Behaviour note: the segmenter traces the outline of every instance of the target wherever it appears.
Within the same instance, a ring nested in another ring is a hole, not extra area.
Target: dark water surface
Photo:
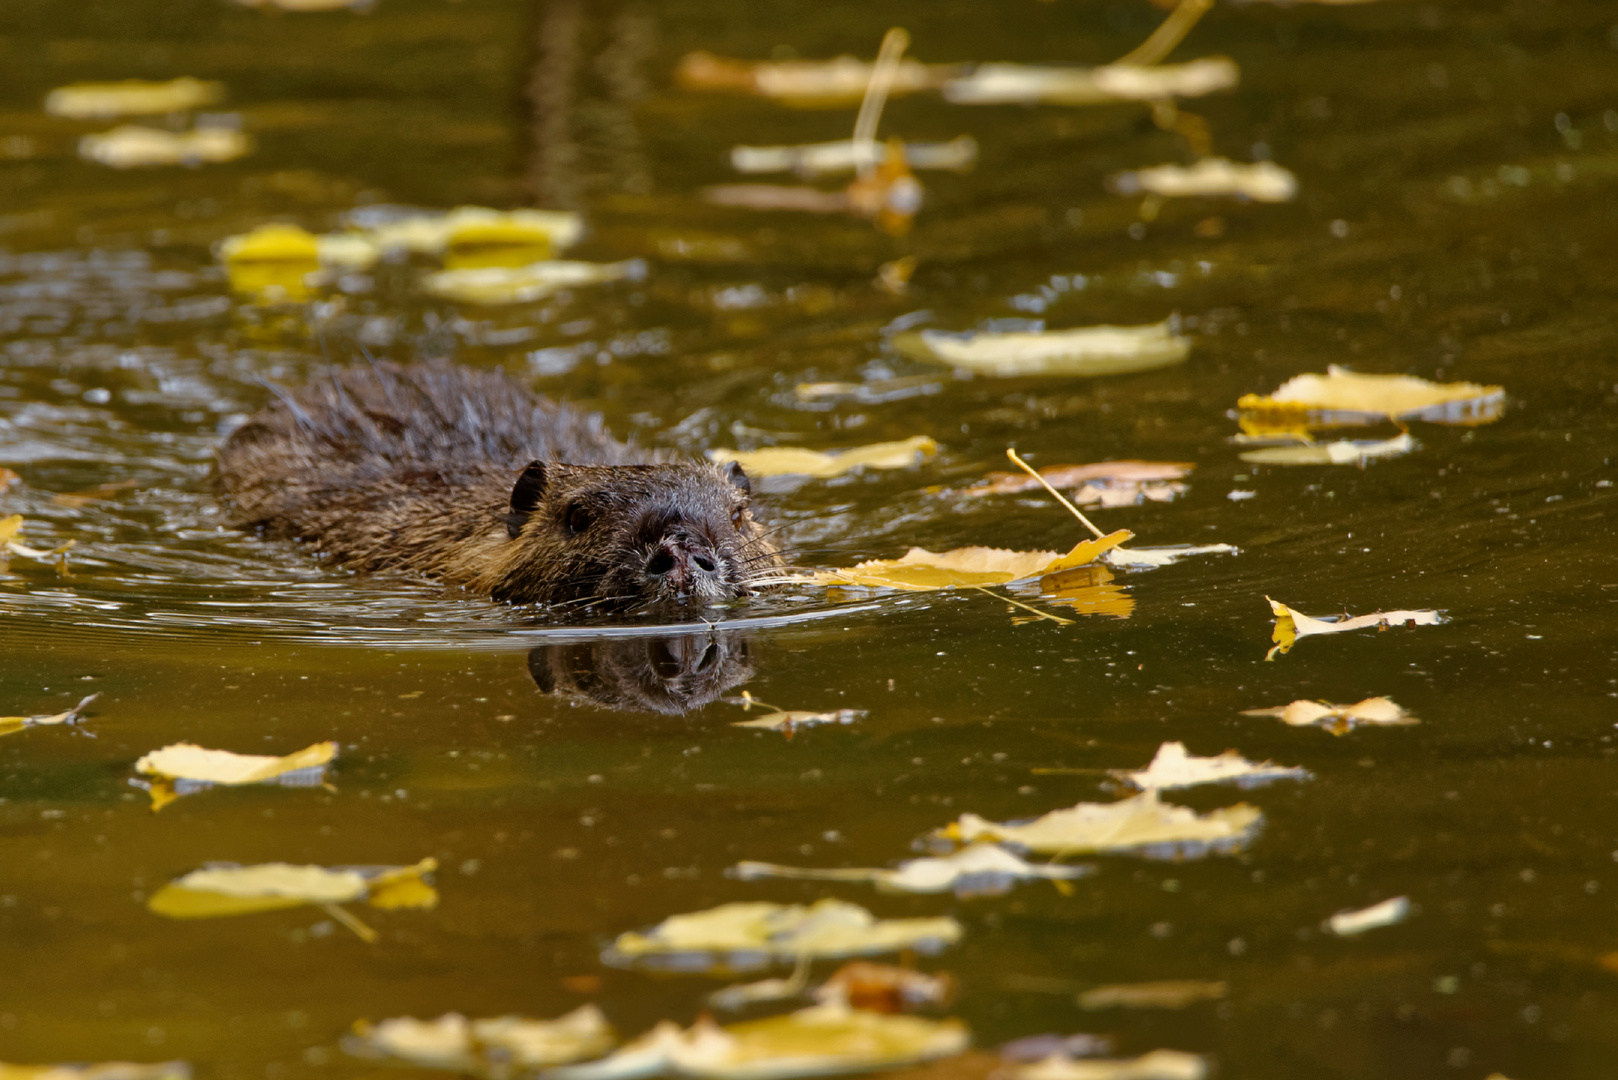
[[[335,1047],[356,1018],[558,1014],[593,999],[630,1035],[665,1017],[689,1023],[724,977],[649,975],[603,968],[598,953],[615,933],[730,900],[848,898],[884,915],[955,914],[965,940],[925,965],[960,977],[959,1014],[984,1047],[1043,1031],[1112,1033],[1125,1054],[1169,1046],[1213,1055],[1223,1077],[1609,1077],[1617,1059],[1618,789],[1613,456],[1618,442],[1618,9],[1579,1],[1218,7],[1174,55],[1235,57],[1242,88],[1193,103],[1223,155],[1283,163],[1302,185],[1290,205],[1172,201],[1148,224],[1103,182],[1115,170],[1187,158],[1142,106],[961,108],[924,94],[891,102],[882,131],[920,140],[975,135],[982,159],[971,174],[924,174],[928,200],[911,235],[894,240],[855,218],[749,212],[701,203],[698,188],[730,181],[729,146],[846,138],[853,114],[676,90],[669,73],[691,48],[744,57],[871,55],[888,25],[906,25],[924,61],[1106,62],[1133,48],[1162,16],[1146,3],[660,4],[611,8],[496,0],[383,0],[372,13],[275,14],[203,0],[10,1],[0,17],[0,463],[22,478],[0,498],[38,548],[76,539],[71,578],[20,557],[0,581],[0,714],[54,713],[99,690],[89,721],[0,738],[0,1061],[190,1060],[205,1079],[350,1077],[372,1070]],[[729,615],[758,620],[718,638],[508,610],[426,583],[333,574],[290,549],[223,531],[206,489],[212,446],[270,393],[363,346],[381,357],[444,354],[505,369],[659,447],[845,446],[927,433],[943,450],[914,469],[758,485],[807,565],[836,566],[918,545],[1067,548],[1076,526],[1045,498],[939,495],[1000,467],[1008,444],[1047,464],[1133,458],[1196,463],[1183,499],[1093,515],[1150,543],[1234,543],[1240,552],[1117,577],[1133,611],[1057,626],[974,591],[885,598],[778,596]],[[1204,810],[1246,799],[1264,810],[1264,831],[1245,853],[1174,863],[1108,856],[1069,896],[1040,883],[984,900],[879,895],[865,886],[736,882],[723,872],[741,858],[814,866],[888,866],[963,810],[1001,821],[1107,798],[1100,770],[1143,767],[1163,740],[1307,767],[1314,779],[1244,792],[1200,787],[1174,799]],[[356,206],[574,205],[591,226],[578,258],[646,260],[646,278],[506,308],[459,308],[422,294],[419,266],[385,265],[290,306],[232,296],[211,246],[269,219],[327,231]],[[1250,467],[1231,443],[1235,399],[1332,364],[1505,386],[1505,417],[1475,429],[1418,425],[1414,453],[1360,467]],[[47,117],[43,95],[73,80],[219,78],[258,149],[231,165],[118,172],[77,159],[77,137],[112,125]],[[366,945],[314,908],[182,923],[146,911],[151,892],[208,861],[405,865],[430,855],[440,863],[435,911],[363,912],[382,940]],[[1184,367],[1108,379],[968,378],[897,354],[892,329],[1156,322],[1176,312],[1195,343]],[[277,755],[326,738],[343,744],[330,790],[237,789],[192,795],[156,815],[129,781],[136,758],[173,741]],[[1310,639],[1270,664],[1267,594],[1312,614],[1436,607],[1445,625]],[[1238,713],[1306,697],[1345,702],[1391,695],[1422,723],[1337,736]],[[731,727],[746,714],[720,701],[674,716],[627,706],[715,696],[729,683],[781,708],[868,710],[857,723],[782,736]],[[1172,979],[1227,980],[1229,998],[1176,1011],[1081,1012],[1074,994],[1092,985]],[[1323,918],[1400,894],[1416,905],[1407,923],[1345,940],[1320,931]],[[899,379],[904,390],[804,403],[796,383]],[[566,25],[577,30],[579,74],[525,70]],[[879,264],[911,255],[918,267],[903,296],[874,285]],[[128,488],[75,509],[50,498],[124,480]],[[621,684],[648,671],[692,671],[674,686]],[[521,92],[532,81],[548,105],[536,122]]]

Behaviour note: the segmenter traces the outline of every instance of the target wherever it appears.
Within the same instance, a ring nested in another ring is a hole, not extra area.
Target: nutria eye
[[[569,508],[566,523],[568,530],[576,535],[588,529],[593,522],[594,518],[591,512],[585,505],[575,503]]]

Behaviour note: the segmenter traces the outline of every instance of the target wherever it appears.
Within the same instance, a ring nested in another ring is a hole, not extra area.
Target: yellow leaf
[[[1064,555],[1048,551],[1023,552],[983,547],[971,547],[936,553],[914,547],[898,560],[871,560],[847,569],[817,571],[813,580],[819,584],[923,591],[946,588],[996,585],[1046,575],[1084,565],[1134,536],[1127,530],[1119,530],[1100,539],[1084,540]]]
[[[1411,905],[1407,896],[1397,896],[1363,909],[1339,912],[1326,920],[1326,927],[1337,936],[1353,936],[1370,930],[1396,924],[1405,920],[1410,915]]]
[[[437,895],[421,881],[421,876],[436,868],[436,861],[430,858],[410,867],[328,867],[275,863],[246,866],[223,864],[196,870],[164,886],[147,901],[148,910],[173,918],[204,918],[252,913],[306,905],[334,905],[367,898],[377,907],[432,907]],[[432,894],[426,901],[423,891]]]
[[[1281,446],[1245,451],[1238,455],[1241,460],[1252,463],[1278,465],[1362,465],[1369,460],[1403,455],[1414,449],[1415,443],[1407,431],[1389,440],[1339,440],[1323,443],[1316,443],[1306,439],[1299,445]]]
[[[1333,364],[1326,375],[1308,374],[1292,377],[1270,396],[1247,394],[1237,402],[1242,428],[1251,433],[1298,427],[1326,427],[1365,424],[1388,420],[1420,420],[1453,425],[1477,425],[1492,422],[1503,414],[1505,399],[1503,387],[1462,382],[1441,384],[1407,375],[1359,374]]]
[[[1298,638],[1322,634],[1339,633],[1368,628],[1386,629],[1396,626],[1438,625],[1444,622],[1442,612],[1431,610],[1400,610],[1374,613],[1331,621],[1310,617],[1266,597],[1276,619],[1272,634],[1273,647],[1265,658],[1271,661],[1276,655],[1288,653]]]
[[[619,967],[640,964],[689,970],[696,965],[734,969],[758,968],[801,957],[847,957],[905,950],[935,951],[960,939],[962,926],[949,917],[879,920],[861,906],[828,898],[810,906],[754,902],[729,903],[709,910],[670,917],[644,933],[631,932],[620,935],[603,956],[604,961]]]
[[[27,1066],[0,1063],[0,1080],[191,1080],[191,1067],[183,1060],[157,1063],[110,1062],[84,1065],[70,1064]]]
[[[564,289],[611,282],[633,276],[641,265],[633,261],[605,264],[570,261],[542,261],[515,267],[493,266],[447,269],[427,275],[422,282],[425,290],[435,296],[456,302],[489,306],[532,302]]]
[[[425,875],[437,869],[437,860],[430,857],[411,867],[387,868],[371,879],[368,905],[381,909],[431,909],[436,906],[439,898],[435,889],[424,880]]]
[[[850,724],[867,714],[865,710],[844,709],[824,712],[793,710],[772,712],[752,720],[733,722],[732,726],[747,728],[785,731],[790,734],[795,728],[831,724]]]
[[[1016,881],[1034,879],[1064,880],[1092,874],[1094,868],[1085,866],[1029,864],[1014,853],[993,844],[972,844],[950,855],[907,860],[895,868],[800,868],[746,860],[732,868],[731,875],[741,880],[774,878],[874,883],[881,891],[919,893],[953,892],[959,896],[998,895],[1009,891]]]
[[[18,535],[24,520],[22,514],[13,514],[0,520],[0,543],[8,543]]]
[[[1113,769],[1108,771],[1114,778],[1139,790],[1164,791],[1211,783],[1234,783],[1244,788],[1281,779],[1310,779],[1310,773],[1303,768],[1278,766],[1271,762],[1256,763],[1247,760],[1233,750],[1211,757],[1199,757],[1189,754],[1184,744],[1176,741],[1163,743],[1148,766],[1142,770]]]
[[[831,108],[860,103],[867,90],[875,65],[846,55],[829,60],[809,60],[770,62],[751,62],[719,57],[707,52],[692,52],[681,59],[674,76],[678,84],[687,89],[716,90],[772,97],[790,106]],[[889,93],[894,96],[935,88],[957,69],[944,65],[927,65],[909,58],[898,63]]]
[[[73,84],[50,91],[45,101],[45,111],[51,115],[75,119],[102,119],[131,115],[148,115],[188,111],[218,104],[226,97],[223,83],[183,77],[166,81],[127,80],[115,82]]]
[[[1180,1051],[1159,1049],[1131,1059],[1075,1058],[1053,1055],[1042,1061],[1012,1069],[1008,1080],[1205,1080],[1210,1074],[1208,1062],[1201,1056]]]
[[[936,330],[897,334],[892,342],[899,351],[919,359],[938,361],[986,375],[1001,376],[1058,375],[1063,376],[1099,376],[1155,369],[1184,362],[1190,353],[1190,340],[1171,331],[1168,322],[1141,326],[1100,326],[1060,331],[1032,332],[982,332],[954,334]]]
[[[338,743],[329,741],[315,744],[282,757],[238,754],[228,751],[207,749],[190,743],[173,744],[147,754],[136,762],[136,771],[148,775],[226,785],[254,784],[272,780],[291,772],[324,766],[336,757]]]
[[[576,213],[532,210],[499,211],[482,207],[459,207],[446,213],[414,213],[375,223],[365,231],[381,248],[442,256],[454,253],[475,263],[477,251],[504,247],[530,251],[538,248],[547,257],[576,243],[583,235],[583,219]]]
[[[1210,852],[1237,851],[1251,840],[1262,823],[1262,811],[1243,803],[1199,815],[1189,808],[1162,803],[1154,790],[1148,790],[1137,796],[1109,804],[1081,803],[1026,822],[995,823],[969,813],[932,835],[935,841],[966,843],[986,840],[1024,850],[1043,853],[1075,853],[1100,852],[1140,854],[1149,857],[1193,857]]]
[[[1284,706],[1264,709],[1243,710],[1241,715],[1276,717],[1291,726],[1318,726],[1337,734],[1344,734],[1359,724],[1378,725],[1411,725],[1419,721],[1387,697],[1372,697],[1350,705],[1340,705],[1301,699]]]
[[[510,1068],[537,1069],[595,1057],[608,1051],[616,1039],[612,1028],[598,1007],[587,1004],[555,1020],[533,1020],[517,1016],[470,1020],[453,1012],[430,1022],[403,1016],[374,1023],[356,1022],[353,1036],[344,1040],[344,1049],[358,1057],[390,1058],[422,1068],[440,1068],[481,1074]]]
[[[751,475],[758,477],[801,474],[817,478],[828,478],[859,468],[895,469],[909,467],[937,452],[938,444],[928,436],[916,436],[905,440],[872,444],[835,452],[825,452],[793,447],[773,447],[750,451],[716,449],[707,451],[707,456],[716,463],[737,462]]]

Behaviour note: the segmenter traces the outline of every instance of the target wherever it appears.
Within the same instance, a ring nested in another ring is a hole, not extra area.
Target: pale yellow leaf
[[[813,580],[820,584],[923,591],[946,588],[995,585],[1036,577],[1086,565],[1134,535],[1127,530],[1118,530],[1102,538],[1082,541],[1064,555],[1049,551],[1022,552],[996,548],[972,547],[937,553],[914,547],[898,560],[871,560],[847,569],[817,571]]]
[[[1408,431],[1386,440],[1337,440],[1321,443],[1309,441],[1293,445],[1278,446],[1244,451],[1237,456],[1248,463],[1278,465],[1361,465],[1370,460],[1400,456],[1412,451],[1416,445]]]
[[[1237,63],[1226,57],[1210,57],[1179,64],[1138,65],[1118,64],[1095,67],[1043,67],[1004,63],[980,63],[970,74],[947,81],[942,88],[945,99],[957,104],[1050,104],[1085,105],[1111,101],[1154,101],[1171,98],[1196,97],[1234,88],[1241,78]]]
[[[1143,193],[1165,197],[1238,197],[1260,202],[1278,203],[1292,200],[1297,194],[1297,179],[1291,172],[1272,162],[1237,163],[1225,158],[1202,158],[1190,166],[1168,164],[1116,174],[1109,181],[1114,190],[1125,195]]]
[[[401,214],[373,221],[364,215],[352,215],[355,224],[383,249],[442,256],[457,248],[464,255],[471,255],[476,249],[507,248],[533,252],[537,249],[540,260],[577,243],[584,233],[583,218],[572,212],[531,210],[500,211],[482,207],[460,207],[448,212]]]
[[[865,95],[875,64],[844,55],[828,60],[805,60],[766,62],[751,62],[719,57],[707,52],[692,52],[682,58],[674,73],[677,83],[687,89],[716,90],[759,95],[801,107],[838,107],[858,104]],[[896,66],[889,95],[897,96],[937,87],[957,69],[945,65],[927,65],[907,58]]]
[[[910,949],[933,951],[960,939],[962,926],[949,917],[878,920],[867,909],[842,901],[826,898],[810,906],[752,902],[732,903],[704,911],[674,916],[643,933],[633,932],[620,935],[602,959],[621,966],[642,963],[687,970],[696,967],[756,968],[805,955],[816,957],[849,957]]]
[[[1010,1080],[1205,1080],[1211,1074],[1206,1059],[1197,1055],[1171,1050],[1156,1050],[1132,1059],[1071,1058],[1054,1056],[1033,1064],[1022,1066],[1012,1071]]]
[[[844,709],[822,712],[799,710],[775,711],[754,719],[731,723],[735,727],[792,732],[795,728],[831,724],[847,725],[866,715],[866,710]]]
[[[521,266],[481,266],[442,270],[425,276],[422,287],[432,295],[456,302],[489,306],[533,302],[564,289],[617,281],[636,274],[641,264],[631,261],[608,264],[556,260],[536,262]]]
[[[759,477],[782,475],[806,475],[817,478],[829,478],[860,468],[891,469],[907,468],[937,453],[938,443],[926,436],[916,436],[903,440],[871,444],[833,452],[825,452],[793,447],[772,447],[749,451],[715,449],[707,451],[707,456],[716,463],[738,462],[749,475]]]
[[[121,169],[229,162],[245,155],[252,150],[252,141],[241,131],[225,126],[200,126],[190,131],[178,132],[137,125],[123,125],[105,133],[86,135],[78,143],[78,154],[86,160]]]
[[[934,1020],[851,1009],[834,1001],[780,1016],[723,1026],[703,1018],[687,1031],[666,1022],[612,1055],[595,1062],[557,1068],[548,1074],[549,1080],[625,1080],[659,1073],[702,1080],[768,1080],[868,1072],[947,1056],[965,1050],[971,1037],[959,1019]]]
[[[896,334],[893,345],[907,355],[941,362],[983,374],[997,376],[1096,376],[1134,372],[1170,366],[1185,361],[1190,351],[1190,339],[1173,333],[1168,322],[1139,326],[1101,326],[1055,331],[976,332],[957,334],[934,330]]]
[[[918,893],[953,892],[960,897],[1003,894],[1019,880],[1062,880],[1082,877],[1092,872],[1092,867],[1031,863],[995,844],[972,844],[947,856],[910,859],[893,868],[802,868],[750,861],[739,862],[730,873],[740,880],[779,878],[873,883],[882,891]]]
[[[192,1074],[191,1067],[183,1060],[155,1063],[110,1062],[93,1064],[31,1065],[0,1064],[0,1080],[189,1080]]]
[[[1339,705],[1301,699],[1284,706],[1264,709],[1244,710],[1241,715],[1275,717],[1292,726],[1319,726],[1338,734],[1343,734],[1360,724],[1379,725],[1411,725],[1419,721],[1387,697],[1372,697],[1350,705]]]
[[[1276,620],[1272,635],[1274,646],[1265,658],[1272,659],[1278,654],[1286,654],[1299,638],[1316,635],[1339,633],[1368,628],[1386,629],[1399,626],[1439,625],[1445,621],[1441,612],[1433,610],[1398,610],[1330,620],[1313,618],[1266,597]]]
[[[309,904],[331,905],[369,898],[375,907],[432,906],[422,900],[421,888],[426,890],[436,902],[436,894],[420,879],[437,866],[435,860],[426,859],[412,867],[328,867],[274,863],[245,866],[226,864],[204,867],[167,884],[146,901],[149,911],[174,918],[203,918],[259,912]],[[391,889],[409,892],[410,903],[377,902],[386,897]]]
[[[932,835],[935,841],[962,843],[986,840],[1038,853],[1127,853],[1155,857],[1193,857],[1207,853],[1239,850],[1255,836],[1263,821],[1261,810],[1243,803],[1201,815],[1190,809],[1161,802],[1156,792],[1151,790],[1111,804],[1085,803],[1051,812],[1031,821],[996,823],[970,813]]]
[[[1307,373],[1288,380],[1270,396],[1247,394],[1236,403],[1244,430],[1255,432],[1304,426],[1319,427],[1377,422],[1383,420],[1422,420],[1446,424],[1473,425],[1491,422],[1502,416],[1505,402],[1504,387],[1463,382],[1436,383],[1409,375],[1361,374],[1332,364],[1325,375]]]
[[[732,169],[747,174],[790,172],[807,177],[853,172],[864,161],[880,163],[892,152],[903,152],[905,164],[912,169],[966,171],[975,165],[978,154],[978,144],[971,136],[962,136],[945,143],[905,143],[898,147],[876,142],[859,145],[850,140],[813,144],[782,146],[735,146],[731,152]]]
[[[1185,478],[1195,466],[1191,463],[1119,460],[1080,465],[1060,465],[1040,469],[1039,474],[1048,484],[1060,490],[1073,490],[1092,485],[1108,487],[1126,487],[1133,492],[1152,482],[1172,482]],[[1044,489],[1038,481],[1024,473],[990,472],[981,484],[964,489],[964,494],[975,496],[1014,494]],[[1184,491],[1184,485],[1175,485],[1179,491]]]
[[[478,1073],[491,1069],[537,1069],[596,1057],[610,1050],[616,1037],[604,1014],[595,1005],[585,1005],[555,1020],[533,1020],[515,1016],[470,1020],[453,1012],[434,1020],[418,1020],[409,1016],[372,1023],[356,1022],[353,1036],[344,1040],[344,1049],[359,1057],[390,1058],[419,1067],[447,1069]]]
[[[191,743],[173,744],[147,754],[137,761],[135,770],[144,774],[178,780],[203,781],[216,784],[230,785],[263,783],[294,771],[324,766],[336,757],[338,743],[329,741],[315,744],[285,756],[244,755],[227,751],[207,749]]]
[[[166,81],[129,80],[101,83],[76,83],[53,90],[45,98],[45,111],[51,115],[75,119],[105,119],[122,116],[183,112],[216,105],[225,98],[225,88],[222,83],[184,77]]]
[[[1374,929],[1393,925],[1403,921],[1409,916],[1412,907],[1407,896],[1398,896],[1359,910],[1339,912],[1328,919],[1325,924],[1331,932],[1339,936],[1352,936]]]
[[[1140,790],[1166,791],[1211,783],[1234,783],[1242,787],[1251,787],[1282,779],[1310,779],[1310,773],[1303,768],[1279,766],[1270,762],[1256,763],[1247,760],[1233,750],[1211,757],[1199,757],[1189,754],[1182,742],[1164,742],[1146,769],[1137,771],[1122,769],[1108,770],[1113,777]]]

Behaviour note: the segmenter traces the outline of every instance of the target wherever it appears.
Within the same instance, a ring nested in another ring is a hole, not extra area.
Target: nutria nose
[[[648,576],[663,579],[683,593],[694,580],[717,575],[718,565],[713,552],[699,543],[684,538],[664,537],[645,565]]]

